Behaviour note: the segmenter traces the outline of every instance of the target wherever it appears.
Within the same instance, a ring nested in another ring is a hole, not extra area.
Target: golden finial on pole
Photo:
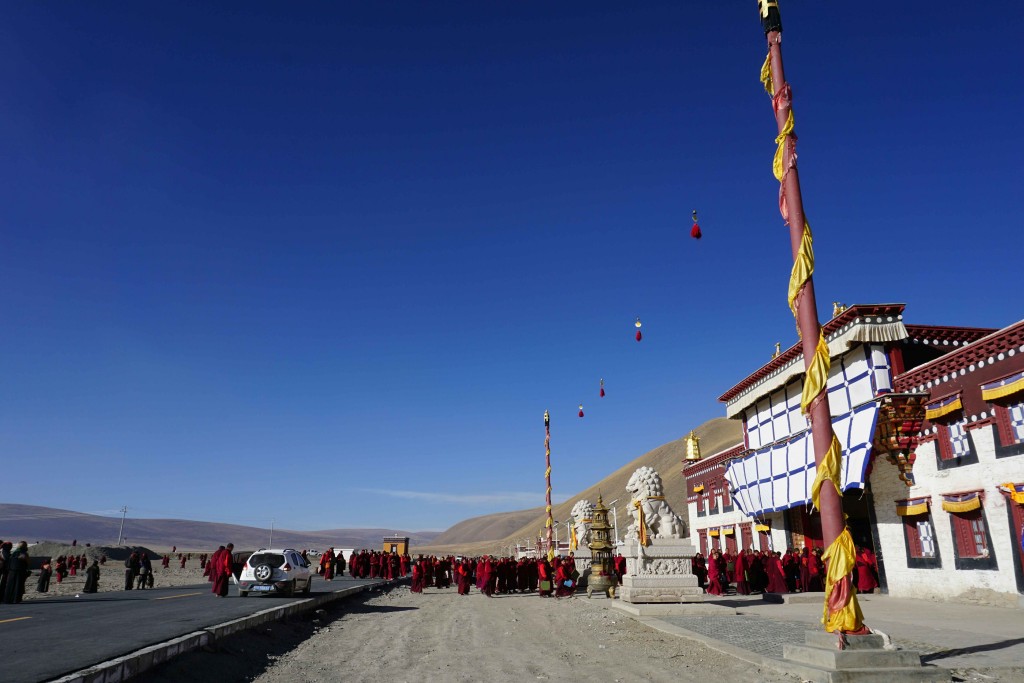
[[[701,458],[699,439],[694,430],[691,430],[690,434],[685,437],[685,460],[689,462],[699,461]]]
[[[779,342],[775,342],[775,349],[772,355],[772,359],[776,358],[781,355],[781,343]]]

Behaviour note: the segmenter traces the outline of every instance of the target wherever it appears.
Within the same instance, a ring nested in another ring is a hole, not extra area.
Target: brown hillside
[[[544,507],[525,510],[500,513],[471,518],[458,523],[440,534],[430,543],[431,547],[436,546],[453,545],[502,539],[512,534],[544,513]]]
[[[600,490],[606,502],[618,498],[616,505],[620,537],[631,520],[628,510],[629,501],[625,488],[628,479],[637,468],[645,465],[653,468],[662,476],[667,501],[675,511],[686,519],[687,514],[685,482],[682,473],[685,442],[680,438],[648,452],[566,501],[553,507],[553,517],[558,520],[568,520],[574,504],[583,497],[595,503]],[[537,532],[545,526],[545,515],[543,507],[529,510],[476,517],[460,522],[438,536],[429,546],[417,547],[415,551],[433,554],[468,554],[501,553],[503,547],[525,538],[536,539]],[[742,440],[741,421],[716,417],[695,429],[700,440],[702,456],[706,457],[735,445]],[[491,533],[497,533],[514,526],[511,531],[500,537],[484,538]],[[515,527],[513,521],[523,521]]]

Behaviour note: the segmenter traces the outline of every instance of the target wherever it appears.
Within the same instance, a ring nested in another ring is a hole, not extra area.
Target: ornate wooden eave
[[[926,394],[902,393],[891,393],[878,397],[879,413],[872,446],[879,453],[884,453],[889,461],[898,467],[900,480],[908,487],[914,485],[913,467],[916,457],[916,449],[919,443],[925,418],[925,408],[928,398]]]

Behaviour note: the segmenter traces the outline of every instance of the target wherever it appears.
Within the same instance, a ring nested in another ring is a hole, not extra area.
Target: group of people
[[[732,585],[736,594],[767,593],[819,592],[824,590],[825,563],[822,558],[822,548],[804,548],[799,551],[790,547],[785,554],[775,551],[756,551],[752,548],[732,554],[713,548],[706,560],[699,551],[692,560],[692,571],[697,576],[699,584],[710,595],[725,595]],[[853,574],[853,583],[861,593],[873,591],[878,585],[877,560],[869,548],[861,547],[857,551],[856,564]]]
[[[469,595],[471,585],[489,598],[495,594],[536,593],[543,597],[571,597],[575,592],[579,574],[576,568],[574,555],[570,553],[565,559],[557,556],[550,561],[546,558],[536,559],[532,558],[490,557],[420,556],[412,565],[411,591],[415,593],[422,593],[424,588],[431,587],[442,589],[448,588],[455,584],[459,595]]]

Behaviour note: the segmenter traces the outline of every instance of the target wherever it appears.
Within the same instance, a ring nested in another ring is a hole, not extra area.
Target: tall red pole
[[[835,439],[832,427],[827,388],[823,383],[827,378],[829,359],[827,348],[822,349],[821,328],[818,320],[813,282],[813,251],[809,230],[803,208],[793,130],[792,92],[784,73],[781,46],[782,24],[776,0],[757,0],[768,47],[766,66],[770,71],[770,82],[767,73],[761,74],[772,96],[778,132],[779,153],[774,162],[776,176],[780,179],[779,209],[788,226],[794,263],[790,297],[800,336],[805,368],[805,391],[813,373],[820,377],[824,368],[822,382],[813,396],[804,395],[804,408],[811,425],[813,451],[818,472],[830,469],[823,465]],[[821,486],[817,503],[820,512],[823,542],[830,550],[846,529],[838,482],[825,481]],[[863,628],[854,592],[842,587],[835,598],[829,592],[826,596],[826,629],[834,630],[829,617],[850,603],[857,617],[845,627],[855,631]],[[842,603],[840,594],[849,593],[850,597]]]
[[[546,470],[545,476],[546,480],[546,507],[547,519],[546,523],[547,533],[547,556],[549,560],[553,559],[554,555],[553,535],[554,531],[553,525],[551,474],[550,427],[550,419],[549,412],[545,410],[544,417],[545,434]]]

